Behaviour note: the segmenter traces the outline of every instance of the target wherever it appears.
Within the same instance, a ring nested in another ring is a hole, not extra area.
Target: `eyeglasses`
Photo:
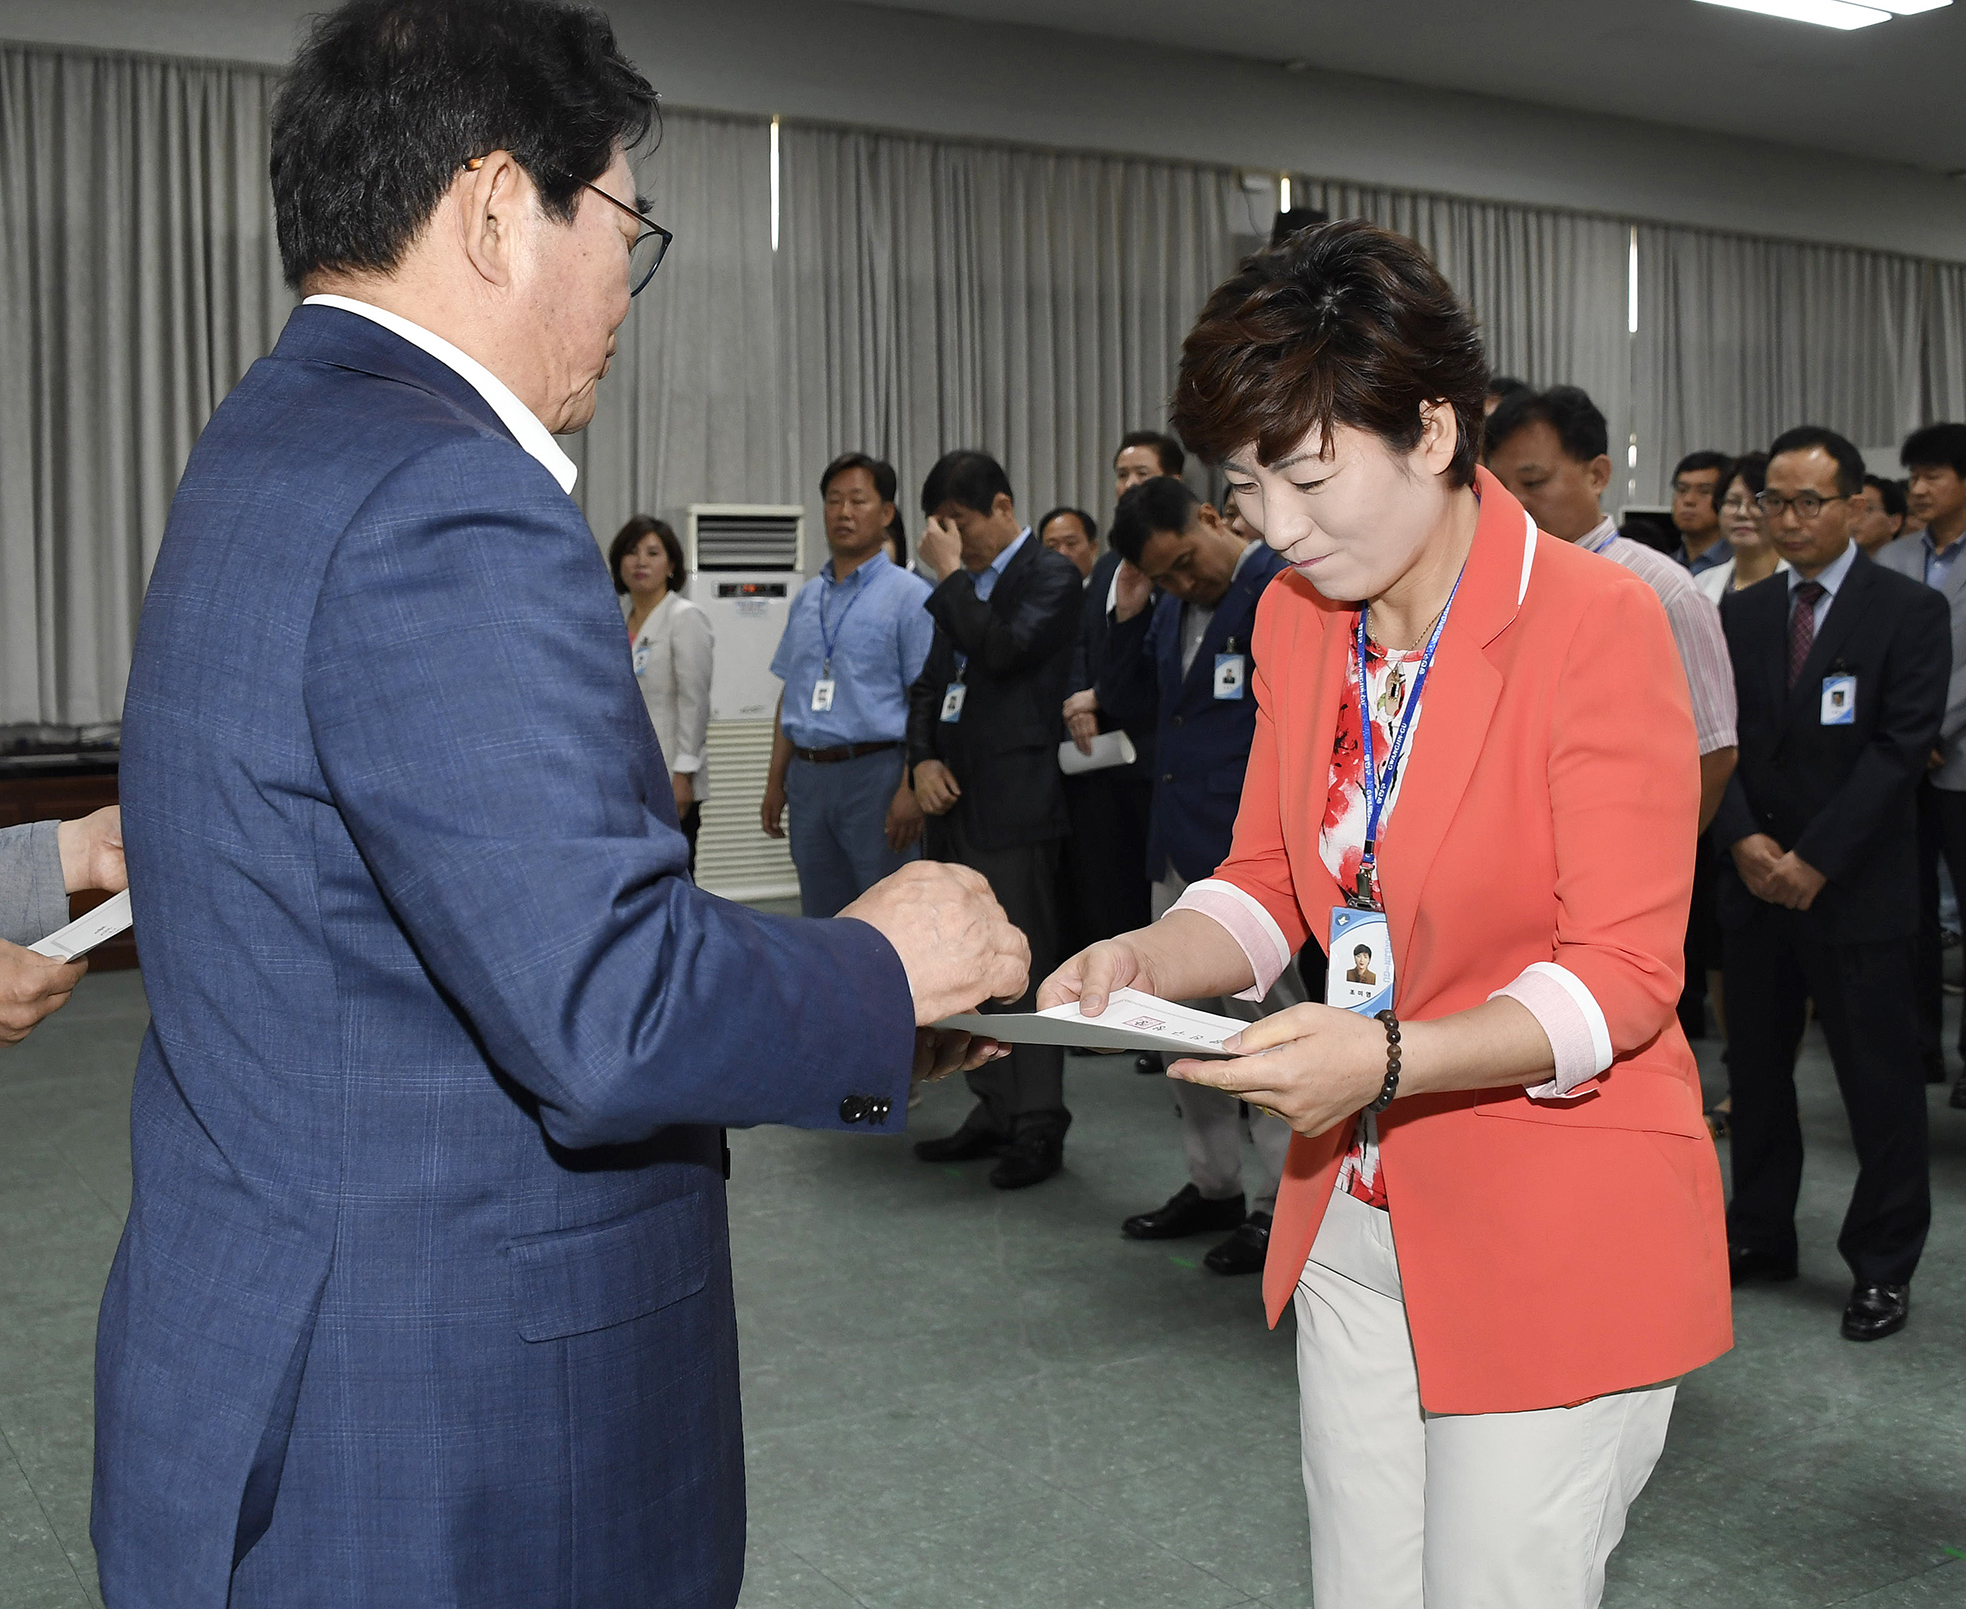
[[[630,294],[632,298],[645,287],[658,269],[673,239],[673,233],[589,181],[580,181],[583,186],[617,208],[638,220],[643,229],[630,245]]]
[[[1771,519],[1779,519],[1786,509],[1793,508],[1799,519],[1806,522],[1815,519],[1826,504],[1849,499],[1844,495],[1825,497],[1812,491],[1803,491],[1790,498],[1765,490],[1756,496],[1755,501],[1764,514]]]
[[[575,180],[579,184],[638,221],[642,228],[629,247],[629,276],[631,297],[637,295],[648,283],[659,267],[674,237],[673,233],[589,181]],[[467,160],[464,167],[476,172],[485,160],[481,157]]]

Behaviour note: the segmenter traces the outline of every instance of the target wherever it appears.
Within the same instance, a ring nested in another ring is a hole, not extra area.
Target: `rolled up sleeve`
[[[34,943],[69,922],[69,904],[61,865],[58,838],[59,822],[50,820],[0,830],[0,938],[23,947]]]

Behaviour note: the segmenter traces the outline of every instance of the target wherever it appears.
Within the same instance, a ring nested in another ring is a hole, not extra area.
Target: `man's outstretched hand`
[[[66,893],[100,890],[113,894],[123,891],[128,885],[118,807],[109,805],[83,818],[60,823],[56,834]]]
[[[839,915],[864,921],[885,936],[901,958],[914,1001],[917,1026],[927,1026],[953,1014],[972,1011],[985,1000],[1015,1001],[1027,990],[1031,954],[1024,934],[1010,923],[981,873],[959,865],[919,860],[901,868],[842,910]]]
[[[19,1044],[40,1021],[65,1004],[87,967],[86,961],[62,962],[0,940],[0,1045]]]

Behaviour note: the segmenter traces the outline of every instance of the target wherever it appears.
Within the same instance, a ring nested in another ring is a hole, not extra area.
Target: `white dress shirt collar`
[[[1848,543],[1840,556],[1812,578],[1805,578],[1791,567],[1788,577],[1789,592],[1792,599],[1795,589],[1807,579],[1812,579],[1823,587],[1826,595],[1822,602],[1833,599],[1852,568],[1859,550],[1854,540]]]
[[[537,417],[494,374],[456,346],[400,315],[361,301],[336,295],[307,296],[301,305],[325,305],[372,320],[449,367],[477,391],[523,449],[549,472],[565,493],[571,493],[578,471]]]

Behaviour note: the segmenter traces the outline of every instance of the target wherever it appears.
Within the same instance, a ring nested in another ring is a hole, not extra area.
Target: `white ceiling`
[[[1459,0],[1140,0],[910,0],[896,9],[1042,27],[1313,67],[1561,107],[1583,109],[1893,162],[1942,173],[1966,170],[1966,2],[1847,33],[1685,0],[1508,0],[1476,7]]]

